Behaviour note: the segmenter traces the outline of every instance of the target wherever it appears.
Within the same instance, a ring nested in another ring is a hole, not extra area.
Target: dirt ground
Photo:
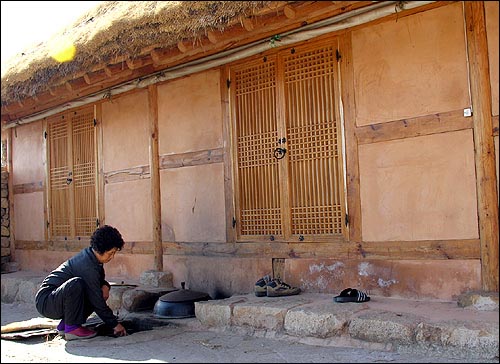
[[[196,325],[169,325],[155,328],[151,330],[136,332],[126,337],[114,338],[106,336],[99,336],[87,340],[67,341],[59,336],[40,337],[18,340],[1,340],[1,363],[49,362],[54,363],[98,363],[111,362],[180,363],[343,363],[365,363],[370,362],[389,363],[466,363],[468,360],[389,352],[368,349],[318,346],[278,339],[274,339],[224,332],[208,331]],[[40,316],[32,305],[21,303],[8,304],[1,303],[1,326],[14,322],[24,321]]]

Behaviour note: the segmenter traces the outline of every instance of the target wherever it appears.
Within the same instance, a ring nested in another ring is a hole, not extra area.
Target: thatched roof
[[[1,85],[2,106],[47,91],[47,87],[60,84],[83,70],[90,70],[100,64],[112,64],[119,57],[133,59],[141,55],[145,49],[160,45],[164,48],[175,47],[180,40],[195,42],[200,37],[206,36],[208,30],[222,31],[227,27],[240,21],[242,17],[249,16],[270,6],[271,1],[106,1],[84,14],[75,22],[45,42],[32,49],[27,50],[11,58],[2,72]],[[71,42],[76,48],[76,54],[71,61],[60,63],[51,57],[51,47],[56,42]]]

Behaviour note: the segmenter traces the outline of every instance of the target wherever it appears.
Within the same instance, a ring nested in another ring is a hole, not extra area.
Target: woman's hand
[[[113,330],[114,331],[114,335],[118,337],[121,336],[126,336],[127,334],[125,327],[119,323],[118,324]]]

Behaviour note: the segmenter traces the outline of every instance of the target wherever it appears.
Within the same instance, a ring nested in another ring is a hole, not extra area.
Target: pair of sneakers
[[[299,287],[292,287],[286,283],[282,282],[279,278],[271,278],[270,275],[265,275],[256,282],[254,288],[254,292],[257,297],[261,297],[265,296],[270,297],[275,297],[295,295],[299,294],[301,290]]]
[[[64,336],[66,340],[70,341],[71,340],[75,340],[88,339],[96,336],[97,332],[94,331],[82,326],[78,325],[66,325],[62,319],[57,327],[57,332],[58,330],[59,335]]]

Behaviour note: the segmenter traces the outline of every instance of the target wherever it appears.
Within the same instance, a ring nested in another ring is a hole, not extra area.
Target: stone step
[[[334,303],[332,295],[300,293],[300,295],[285,297],[256,297],[252,294],[235,296],[228,299],[196,302],[195,309],[197,319],[205,326],[213,329],[226,331],[231,330],[238,332],[267,337],[285,337],[319,345],[370,347],[375,349],[408,352],[424,352],[443,353],[450,357],[478,359],[498,359],[499,342],[498,311],[479,311],[474,309],[460,307],[454,302],[432,302],[392,299],[385,297],[371,297],[371,301],[362,303]]]

